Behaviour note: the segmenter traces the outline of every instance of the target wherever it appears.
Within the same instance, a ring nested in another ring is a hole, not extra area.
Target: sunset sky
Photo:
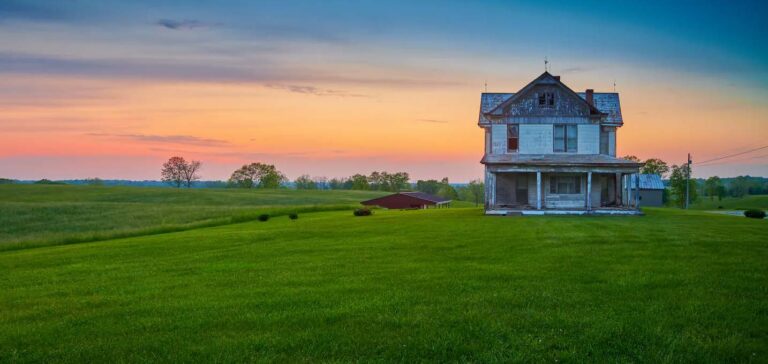
[[[235,167],[254,161],[276,164],[291,180],[299,175],[337,177],[380,170],[409,172],[413,179],[449,177],[453,183],[480,178],[483,135],[477,124],[480,96],[486,81],[488,92],[515,92],[543,72],[545,55],[551,62],[551,72],[574,90],[614,91],[620,92],[625,125],[619,130],[618,153],[661,158],[672,164],[682,163],[689,151],[697,162],[768,145],[768,7],[765,2],[581,1],[284,1],[32,1],[0,0],[0,177],[23,179],[63,179],[80,178],[159,179],[160,164],[173,154],[203,161],[203,180],[226,179]],[[694,176],[768,175],[768,148],[708,166],[694,166]]]

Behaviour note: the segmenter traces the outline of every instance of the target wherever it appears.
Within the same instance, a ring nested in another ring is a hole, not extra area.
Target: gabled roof
[[[559,86],[567,93],[580,100],[590,108],[590,114],[594,114],[598,115],[603,113],[594,106],[588,103],[575,92],[559,80],[559,77],[555,77],[546,71],[544,73],[532,81],[512,96],[486,113],[489,114],[500,114],[499,112],[506,106],[516,102],[521,97],[526,94],[534,87],[539,84],[550,84]]]
[[[392,194],[388,195],[361,202],[361,204],[367,205],[370,204],[374,204],[379,201],[398,195],[402,195],[421,200],[437,204],[442,203],[450,202],[451,200],[421,192],[399,192]]]
[[[666,189],[659,174],[639,174],[639,189],[662,190]],[[631,177],[630,187],[635,189],[636,183],[636,179]]]
[[[413,192],[400,192],[400,194],[402,194],[433,202],[438,203],[451,201],[450,199],[446,199],[438,196],[431,195],[426,193],[415,191]]]

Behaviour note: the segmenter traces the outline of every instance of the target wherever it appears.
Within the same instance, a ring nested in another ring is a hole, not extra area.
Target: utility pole
[[[685,209],[689,209],[689,197],[690,177],[692,160],[691,159],[690,153],[688,153],[687,161],[686,182],[686,194],[685,205]]]

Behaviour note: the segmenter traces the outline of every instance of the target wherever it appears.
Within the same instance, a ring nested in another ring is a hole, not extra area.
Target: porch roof
[[[599,154],[579,155],[581,154],[485,154],[480,163],[487,164],[516,165],[535,166],[546,166],[550,167],[557,166],[569,167],[573,166],[604,167],[639,168],[641,164],[633,161],[612,157],[607,155]]]

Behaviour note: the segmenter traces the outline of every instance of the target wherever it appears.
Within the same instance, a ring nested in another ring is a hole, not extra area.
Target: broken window
[[[518,152],[519,136],[519,129],[518,125],[509,125],[507,130],[508,132],[508,141],[507,146],[508,152]]]
[[[543,92],[538,94],[538,106],[541,107],[548,107],[546,108],[554,107],[554,93],[552,92]]]
[[[577,152],[577,125],[554,125],[553,142],[553,152],[564,152],[573,153]]]
[[[576,176],[551,176],[550,179],[550,194],[581,194],[580,188],[581,182],[580,177]]]

